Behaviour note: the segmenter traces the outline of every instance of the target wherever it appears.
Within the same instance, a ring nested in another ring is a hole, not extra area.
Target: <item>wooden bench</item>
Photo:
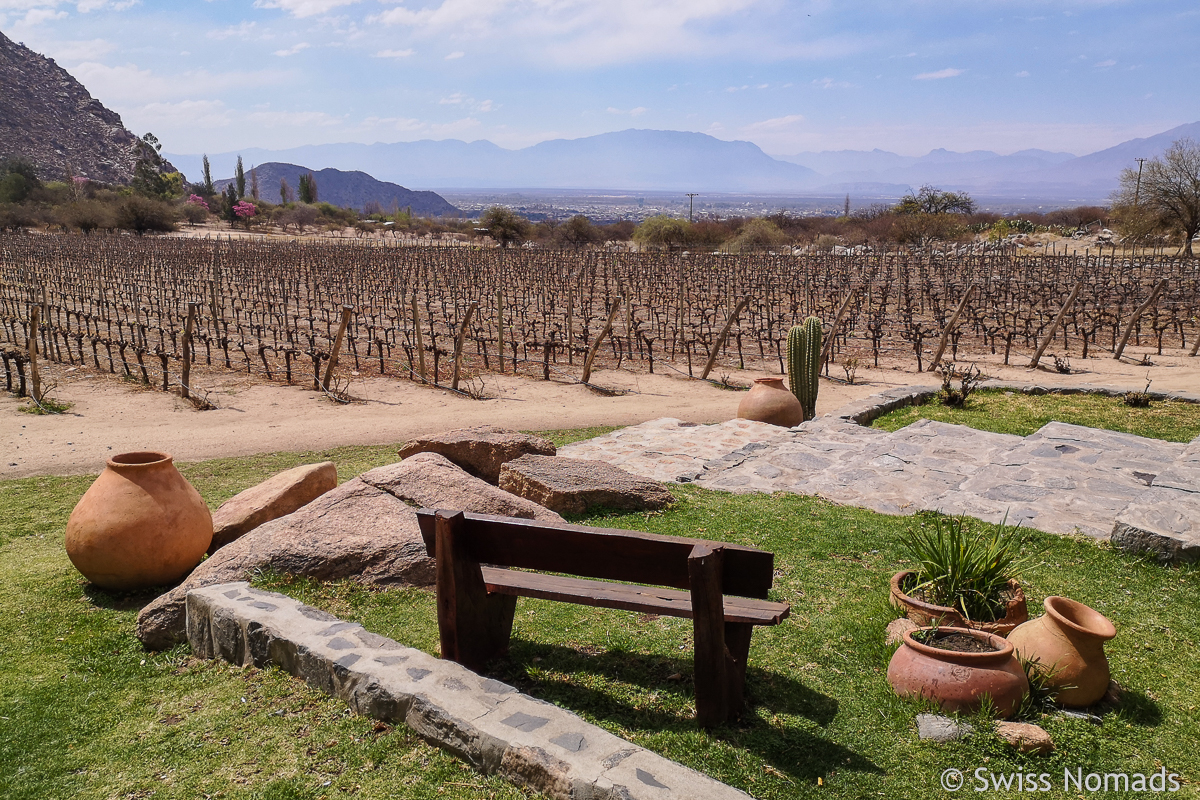
[[[754,625],[776,625],[790,614],[790,605],[766,600],[773,578],[774,554],[753,548],[695,539],[424,508],[416,513],[427,552],[436,559],[437,607],[442,657],[476,670],[507,652],[517,597],[529,597],[693,619],[695,691],[698,723],[709,728],[738,716],[743,708],[746,661]],[[519,570],[565,573],[579,577],[566,577]]]

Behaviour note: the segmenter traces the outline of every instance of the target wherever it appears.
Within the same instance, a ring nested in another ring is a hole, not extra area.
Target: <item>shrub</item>
[[[139,236],[149,232],[165,232],[174,231],[177,218],[173,207],[164,202],[138,195],[133,195],[123,199],[117,208],[116,217],[117,227],[132,231]]]

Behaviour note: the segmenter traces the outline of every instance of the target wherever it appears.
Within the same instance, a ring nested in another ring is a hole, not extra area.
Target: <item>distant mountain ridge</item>
[[[791,191],[811,185],[817,176],[807,167],[776,161],[750,142],[727,142],[698,132],[629,130],[570,140],[550,140],[519,150],[507,150],[487,141],[431,140],[397,143],[312,145],[280,151],[249,149],[241,151],[244,163],[282,161],[347,170],[362,170],[378,178],[409,186],[452,188],[537,188],[709,191]],[[237,152],[208,155],[216,172],[230,174]],[[189,175],[199,174],[200,156],[172,155]]]
[[[1063,199],[1078,203],[1103,202],[1116,187],[1120,171],[1139,157],[1157,157],[1176,139],[1187,136],[1200,141],[1200,121],[1086,155],[1029,149],[1006,155],[983,150],[960,153],[939,148],[917,158],[884,151],[831,151],[772,157],[750,142],[720,140],[702,133],[633,129],[570,140],[556,139],[518,150],[507,150],[485,140],[468,143],[457,140],[394,143],[314,145],[279,151],[252,149],[240,151],[246,161],[285,161],[346,170],[362,170],[381,179],[406,185],[447,189],[569,189],[824,194],[854,193],[892,198],[925,184],[992,197]],[[209,155],[217,171],[231,172],[237,152]],[[170,155],[189,174],[198,174],[200,156]]]
[[[279,202],[281,198],[281,180],[286,180],[293,197],[297,197],[300,175],[313,173],[318,189],[318,199],[336,206],[364,211],[368,205],[376,204],[386,212],[411,208],[413,214],[424,217],[438,217],[459,215],[461,211],[433,191],[413,191],[394,183],[380,181],[362,171],[344,171],[331,168],[315,170],[289,163],[267,162],[247,169],[247,193],[251,183],[250,168],[256,173],[260,197],[271,202]],[[218,190],[222,190],[234,180],[230,178],[213,182]]]
[[[119,116],[92,97],[84,87],[51,59],[40,55],[0,34],[0,156],[21,157],[33,163],[43,179],[64,179],[70,174],[108,183],[128,183],[133,177],[138,155],[135,149],[137,137],[125,128]],[[175,170],[169,163],[162,166],[165,172]]]

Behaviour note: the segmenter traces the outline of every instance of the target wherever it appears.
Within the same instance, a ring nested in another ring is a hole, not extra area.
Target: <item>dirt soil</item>
[[[479,424],[495,424],[523,431],[630,425],[665,416],[709,424],[733,418],[743,394],[679,376],[616,371],[595,372],[592,383],[629,392],[619,396],[603,396],[582,385],[490,374],[484,376],[486,400],[474,400],[404,380],[365,376],[354,378],[348,392],[364,401],[343,406],[306,387],[267,383],[228,371],[205,371],[192,383],[210,390],[216,410],[200,411],[182,398],[92,369],[45,364],[53,398],[73,405],[63,416],[35,415],[18,410],[29,402],[0,391],[0,478],[98,473],[112,454],[143,449],[165,450],[181,462],[271,452],[318,450],[335,446],[398,443],[416,435]],[[1094,383],[1141,390],[1150,376],[1153,389],[1200,392],[1200,360],[1181,353],[1149,357],[1153,367],[1137,363],[1149,349],[1129,350],[1121,363],[1108,356],[1071,361],[1076,373],[1067,376],[1045,368],[1002,367],[997,356],[977,360],[987,376],[1054,386]],[[936,374],[916,374],[908,364],[906,368],[858,369],[855,386],[840,380],[822,380],[817,414],[826,414],[845,403],[896,386],[939,384]],[[746,386],[765,371],[714,371]],[[841,368],[832,364],[830,376],[844,378]]]

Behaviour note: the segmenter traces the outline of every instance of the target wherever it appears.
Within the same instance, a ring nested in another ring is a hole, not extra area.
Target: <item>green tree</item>
[[[235,174],[235,180],[237,195],[239,199],[245,196],[246,192],[246,177],[243,165],[242,157],[239,155],[237,159]]]
[[[116,211],[116,223],[118,227],[133,231],[138,237],[148,232],[166,232],[175,230],[176,215],[174,209],[164,201],[137,195],[133,195],[123,199]]]
[[[893,210],[899,214],[942,214],[955,213],[964,215],[974,213],[976,207],[973,199],[966,193],[943,191],[925,184],[915,194],[911,192],[902,198]]]
[[[754,219],[741,228],[738,234],[722,246],[722,252],[741,253],[760,251],[786,246],[790,239],[776,224],[764,219]]]
[[[20,204],[24,202],[32,192],[41,188],[42,184],[38,178],[36,167],[29,161],[19,158],[12,158],[0,163],[0,203]]]
[[[488,231],[488,235],[504,249],[511,244],[522,241],[529,236],[531,229],[529,222],[508,208],[501,206],[492,206],[484,212],[480,219],[480,226]]]
[[[639,247],[672,248],[685,246],[693,240],[692,224],[685,220],[665,215],[659,215],[647,219],[638,225],[633,234],[633,240]]]
[[[148,198],[164,198],[170,195],[171,186],[162,173],[164,162],[161,156],[162,143],[150,132],[136,140],[135,147],[137,154],[137,160],[131,185],[136,193]]]
[[[281,177],[280,182],[280,195],[281,205],[285,205],[289,203],[294,202],[295,198],[291,188],[284,177]]]
[[[1174,142],[1161,157],[1145,161],[1139,182],[1138,171],[1128,168],[1120,174],[1120,187],[1114,198],[1114,210],[1120,218],[1139,220],[1143,227],[1149,227],[1148,223],[1156,223],[1160,227],[1182,235],[1185,255],[1194,256],[1192,241],[1200,231],[1200,145],[1188,137]]]
[[[202,158],[203,177],[202,178],[202,188],[205,196],[211,196],[215,194],[215,189],[212,177],[210,163],[206,153]]]
[[[300,202],[308,204],[314,204],[318,202],[318,191],[315,177],[311,172],[306,174],[301,175],[299,179],[298,194]]]
[[[556,228],[554,232],[554,240],[566,247],[578,249],[602,242],[604,237],[602,232],[584,215],[575,215]]]

